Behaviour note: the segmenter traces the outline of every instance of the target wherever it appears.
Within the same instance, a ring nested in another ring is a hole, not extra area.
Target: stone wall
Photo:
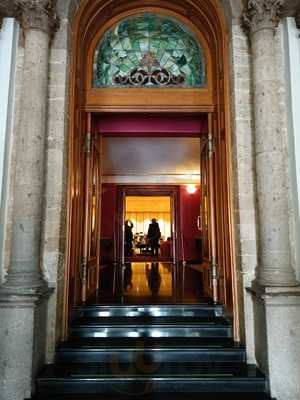
[[[254,343],[252,298],[246,291],[254,278],[257,265],[257,251],[255,182],[253,150],[254,143],[253,132],[252,94],[251,57],[248,39],[242,30],[240,24],[233,24],[232,29],[232,39],[230,44],[231,76],[232,122],[233,164],[233,181],[235,229],[236,235],[235,241],[236,249],[237,280],[238,284],[240,308],[241,340],[247,344],[247,354],[249,361],[254,361]]]
[[[67,201],[68,157],[69,111],[68,95],[69,89],[68,81],[69,77],[69,26],[67,18],[61,18],[60,30],[56,35],[51,47],[49,64],[49,97],[48,120],[48,133],[46,145],[46,166],[43,233],[42,248],[42,262],[45,278],[50,286],[56,290],[50,299],[48,309],[48,326],[47,359],[52,360],[54,353],[54,345],[62,333],[64,283],[66,252],[66,238],[67,216],[66,206]]]
[[[46,166],[44,212],[42,251],[42,264],[45,278],[50,286],[55,290],[50,298],[48,308],[48,331],[46,361],[53,360],[56,342],[60,339],[63,328],[63,317],[66,253],[67,206],[68,184],[69,118],[69,89],[72,28],[71,21],[81,0],[58,1],[58,11],[60,18],[60,29],[56,34],[51,47],[49,64],[49,98],[48,121],[48,134],[46,146]]]
[[[48,317],[47,360],[51,361],[53,357],[55,344],[61,333],[62,325],[63,296],[64,288],[65,245],[66,213],[68,147],[68,92],[69,88],[67,83],[69,67],[68,41],[70,33],[68,29],[68,19],[62,19],[60,29],[52,44],[49,61],[49,88],[48,119],[46,147],[46,165],[43,224],[42,251],[41,257],[43,274],[45,279],[54,291],[49,300]],[[8,205],[4,251],[4,275],[10,266],[12,224],[12,215],[14,199],[13,190],[16,160],[15,153],[15,144],[19,126],[19,108],[22,85],[23,55],[24,57],[23,38],[21,33],[17,55],[17,66],[15,88],[12,146],[12,152],[9,162],[9,174]]]

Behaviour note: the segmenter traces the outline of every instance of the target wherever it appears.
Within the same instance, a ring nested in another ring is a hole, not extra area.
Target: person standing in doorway
[[[158,256],[159,246],[159,241],[161,237],[161,234],[159,226],[155,218],[153,218],[148,230],[148,239],[150,243],[151,251],[151,255],[154,256]]]
[[[125,257],[127,257],[132,256],[133,244],[133,239],[134,239],[132,230],[133,228],[133,224],[130,220],[126,220],[125,223],[125,239],[124,237]]]

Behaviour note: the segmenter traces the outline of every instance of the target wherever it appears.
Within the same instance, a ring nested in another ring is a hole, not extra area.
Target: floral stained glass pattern
[[[93,86],[97,88],[106,87],[137,87],[141,86],[148,87],[174,86],[191,87],[203,87],[206,83],[206,69],[203,51],[191,32],[174,19],[154,14],[147,13],[125,19],[111,29],[104,35],[95,52],[94,65],[94,77]]]

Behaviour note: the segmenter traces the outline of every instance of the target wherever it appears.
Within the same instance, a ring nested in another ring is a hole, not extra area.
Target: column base
[[[267,287],[276,287],[280,288],[285,287],[295,287],[299,286],[299,282],[296,279],[295,275],[293,271],[288,271],[282,272],[281,270],[280,274],[276,275],[276,271],[262,271],[264,272],[258,270],[258,275],[256,279],[255,278],[255,282],[258,286]]]
[[[300,286],[296,287],[269,287],[261,286],[255,282],[250,290],[253,298],[254,318],[255,353],[258,364],[268,376],[269,380],[271,395],[279,400],[300,400],[300,383],[299,379],[300,373]]]
[[[4,286],[0,290],[0,366],[0,399],[11,400],[23,400],[31,397],[34,381],[38,368],[44,364],[45,358],[46,335],[47,329],[47,301],[51,292],[48,288],[44,287],[34,291],[24,290],[17,290],[13,293],[12,289]]]
[[[9,302],[12,303],[14,296],[18,296],[18,302],[24,296],[24,300],[28,297],[32,301],[35,296],[41,299],[45,298],[49,298],[49,297],[53,290],[48,287],[45,281],[41,281],[40,285],[33,287],[18,285],[11,285],[7,282],[0,286],[0,307],[3,300],[5,303],[5,299],[10,298]]]

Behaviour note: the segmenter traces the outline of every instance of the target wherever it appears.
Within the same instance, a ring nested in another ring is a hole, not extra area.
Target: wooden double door
[[[75,297],[68,303],[73,305],[86,301],[97,293],[99,286],[100,252],[101,220],[102,166],[102,135],[92,130],[92,115],[88,113],[85,119],[87,133],[83,134],[78,152],[80,160],[80,171],[74,171],[75,176],[79,183],[78,188],[79,195],[77,205],[79,211],[77,220],[75,220],[77,232],[73,246],[75,267],[70,270],[74,272],[76,283],[76,290]],[[222,166],[220,142],[217,131],[217,122],[212,113],[208,115],[208,127],[206,132],[199,135],[201,142],[201,155],[199,161],[201,165],[201,200],[199,207],[198,227],[202,238],[203,272],[208,294],[215,302],[229,303],[225,295],[231,293],[229,271],[224,254],[224,243],[226,236],[226,223],[224,219],[225,199],[223,193],[221,174]],[[174,240],[173,254],[175,263],[179,263],[183,260],[180,256],[180,236],[178,220],[178,200],[175,194],[169,190],[167,194],[172,197],[174,211],[172,228]],[[120,263],[124,262],[122,241],[124,214],[118,216],[118,222],[116,239],[117,259]],[[130,192],[123,191],[119,198],[119,213],[124,213],[124,196]],[[69,282],[70,292],[72,296],[72,282]],[[131,188],[131,193],[136,192],[137,188]]]
[[[102,136],[92,131],[91,124],[91,117],[89,114],[87,122],[87,133],[84,142],[83,153],[84,151],[84,201],[82,247],[82,252],[80,276],[80,292],[81,302],[85,302],[91,297],[96,295],[99,288],[100,254],[101,218],[101,210],[102,176],[101,172],[102,152]]]

